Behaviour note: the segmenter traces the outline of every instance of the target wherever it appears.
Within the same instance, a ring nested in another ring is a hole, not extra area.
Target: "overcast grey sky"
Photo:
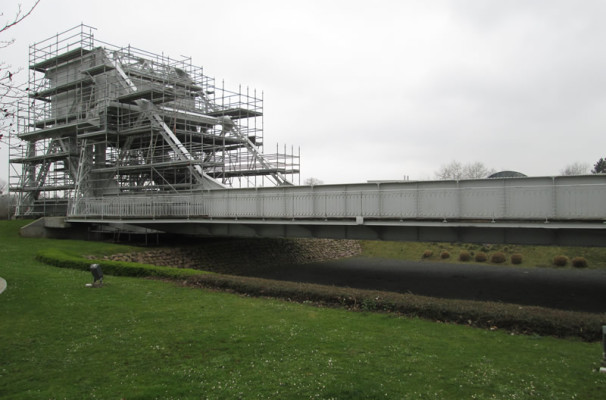
[[[28,45],[82,23],[97,27],[95,38],[118,46],[130,45],[156,53],[191,56],[195,64],[204,66],[206,73],[234,88],[241,84],[265,93],[265,142],[270,152],[276,142],[302,148],[302,180],[313,176],[327,183],[343,183],[382,179],[429,179],[440,166],[456,159],[464,163],[478,161],[495,170],[516,170],[529,175],[557,175],[567,165],[578,161],[592,165],[606,154],[606,61],[606,0],[538,0],[409,0],[341,1],[235,0],[207,1],[105,0],[101,1],[43,0],[31,16],[6,34],[18,41],[0,52],[1,58],[16,66],[28,67]],[[17,2],[5,0],[1,7],[5,18],[14,12]],[[7,180],[6,153],[3,148],[0,177]],[[30,0],[21,0],[24,7],[34,3]]]

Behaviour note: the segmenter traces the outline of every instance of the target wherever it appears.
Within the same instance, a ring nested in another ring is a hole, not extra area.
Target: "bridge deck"
[[[166,231],[201,235],[326,237],[395,240],[430,240],[489,242],[499,243],[576,244],[606,246],[606,175],[546,178],[519,178],[452,181],[404,182],[212,190],[180,195],[118,196],[80,199],[71,203],[68,219],[73,222],[88,222],[105,223],[124,222]]]

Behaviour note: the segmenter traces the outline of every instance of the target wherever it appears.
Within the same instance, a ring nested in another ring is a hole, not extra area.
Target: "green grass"
[[[512,265],[510,258],[512,254],[519,253],[523,258],[522,267],[553,267],[553,260],[555,256],[564,255],[571,259],[575,257],[583,257],[587,260],[589,268],[600,269],[606,268],[606,247],[585,247],[510,245],[454,243],[395,242],[377,241],[361,241],[362,252],[364,256],[412,260],[425,260],[452,263],[460,263],[459,255],[462,250],[471,253],[471,260],[465,263],[476,263],[473,258],[474,254],[481,252],[487,253],[489,261],[491,255],[497,252],[502,252],[506,255],[507,261],[501,265]],[[440,259],[440,253],[445,250],[450,253],[450,258]],[[432,257],[423,258],[423,253],[427,250],[433,251]],[[567,268],[571,268],[570,263]],[[487,260],[486,264],[491,263]]]
[[[381,314],[355,312],[183,287],[173,283],[137,278],[106,276],[106,285],[100,289],[85,288],[84,284],[91,281],[91,273],[48,266],[34,260],[35,252],[53,247],[70,253],[103,254],[119,251],[118,246],[101,243],[19,238],[16,234],[20,222],[0,222],[0,275],[8,281],[8,288],[0,297],[0,398],[5,399],[171,399],[263,399],[330,399],[408,398],[413,399],[475,398],[482,399],[600,399],[606,389],[606,376],[597,372],[601,357],[601,344],[534,336],[513,336],[506,333]]]

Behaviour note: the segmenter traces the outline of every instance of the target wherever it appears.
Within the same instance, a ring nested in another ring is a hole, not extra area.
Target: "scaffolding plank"
[[[49,96],[56,95],[56,94],[79,88],[93,84],[94,82],[91,77],[86,77],[81,79],[75,80],[62,85],[55,86],[38,92],[30,93],[29,97],[36,99],[43,99]]]
[[[231,108],[229,109],[219,110],[213,111],[208,113],[209,116],[217,117],[222,116],[228,116],[233,119],[250,118],[264,115],[260,112],[243,108]]]
[[[53,185],[37,186],[33,186],[19,187],[11,188],[11,191],[16,192],[37,192],[54,191],[71,190],[75,188],[75,184],[69,184],[67,185]]]
[[[46,161],[54,161],[58,160],[65,159],[71,156],[77,157],[78,155],[77,153],[61,152],[46,154],[36,156],[28,157],[14,158],[8,161],[11,163],[15,163],[20,164],[18,163],[38,164],[42,163]]]
[[[42,61],[30,66],[30,69],[35,70],[41,72],[45,72],[48,68],[79,58],[83,56],[91,53],[92,51],[80,47]]]
[[[30,125],[32,127],[40,128],[42,129],[51,127],[55,127],[59,125],[63,125],[71,123],[75,123],[77,119],[85,126],[90,126],[94,125],[98,126],[100,123],[100,118],[92,118],[86,119],[86,113],[72,113],[64,116],[46,119],[36,120],[35,123]]]
[[[118,102],[125,103],[136,104],[135,101],[138,100],[145,99],[155,104],[159,104],[176,100],[176,96],[173,90],[169,89],[149,88],[150,89],[141,90],[123,95],[117,98]]]
[[[115,136],[116,134],[117,133],[108,132],[108,131],[104,129],[97,131],[89,132],[78,134],[78,139],[87,139],[96,137],[101,136]]]
[[[278,173],[285,174],[298,173],[298,170],[282,168],[268,168],[266,169],[234,170],[230,170],[215,172],[207,172],[208,175],[215,178],[220,177],[227,177],[252,176],[257,176],[273,174]]]
[[[37,130],[30,132],[24,133],[19,135],[20,139],[28,141],[33,141],[57,137],[74,136],[77,134],[78,129],[86,128],[92,126],[91,122],[83,121],[77,121],[72,123],[64,124],[58,124],[53,126],[49,128]]]
[[[81,71],[82,74],[87,74],[91,76],[95,76],[101,74],[102,74],[115,69],[116,68],[112,66],[107,64],[100,64]]]
[[[221,122],[217,118],[204,114],[192,111],[186,110],[172,109],[165,107],[160,106],[158,109],[158,113],[164,120],[171,121],[174,119],[177,119],[177,121],[181,121],[198,123],[202,125],[211,126],[217,125]]]
[[[177,79],[171,79],[166,76],[155,75],[150,73],[147,73],[137,69],[126,67],[128,68],[124,68],[125,72],[130,76],[139,78],[147,80],[153,82],[161,82],[165,84],[168,84],[191,91],[197,93],[202,91],[204,89],[202,87],[192,82],[192,83],[179,82]]]
[[[185,167],[191,165],[198,165],[207,164],[200,160],[174,160],[170,161],[160,162],[155,162],[143,164],[114,166],[112,167],[95,168],[91,170],[91,173],[119,172],[120,174],[128,172],[135,172],[148,171],[151,169],[159,170],[168,168],[169,169],[176,167]]]
[[[158,130],[159,129],[152,127],[151,123],[147,123],[147,124],[129,128],[125,129],[121,129],[119,126],[116,130],[116,133],[120,134],[120,136],[126,136],[142,134],[149,134]]]

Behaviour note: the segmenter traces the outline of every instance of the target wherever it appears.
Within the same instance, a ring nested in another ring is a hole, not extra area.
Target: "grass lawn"
[[[0,223],[0,276],[7,280],[8,288],[0,297],[0,398],[5,399],[201,399],[264,399],[372,399],[376,398],[429,399],[574,399],[602,399],[606,390],[606,375],[597,373],[602,354],[601,344],[534,336],[513,336],[506,333],[381,314],[354,312],[183,287],[171,282],[106,276],[106,285],[99,289],[84,288],[92,279],[90,273],[47,266],[34,260],[35,252],[46,247],[55,247],[78,253],[100,254],[124,251],[125,247],[101,243],[18,238],[17,231],[22,222],[4,221]]]

